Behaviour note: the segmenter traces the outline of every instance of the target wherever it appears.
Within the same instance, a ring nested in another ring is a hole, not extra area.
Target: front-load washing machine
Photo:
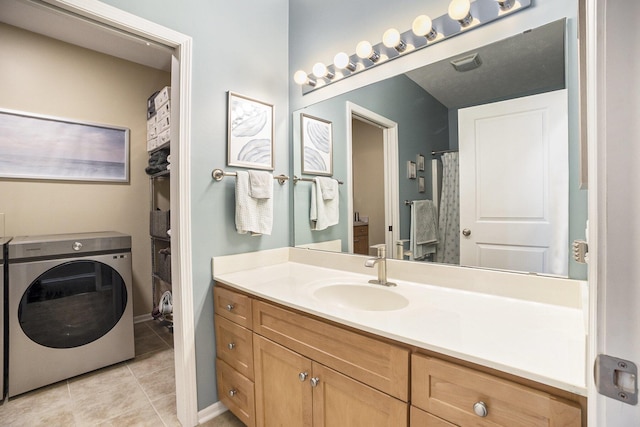
[[[91,233],[15,237],[8,243],[8,393],[10,397],[62,380],[129,359],[134,358],[133,312],[132,307],[131,236],[114,232]]]

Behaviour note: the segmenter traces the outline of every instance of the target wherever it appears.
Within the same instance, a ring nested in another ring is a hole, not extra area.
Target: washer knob
[[[77,241],[73,243],[72,247],[74,251],[78,251],[81,250],[82,246],[83,246],[81,242],[77,242]]]

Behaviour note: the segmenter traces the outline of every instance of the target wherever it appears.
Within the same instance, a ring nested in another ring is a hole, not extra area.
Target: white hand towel
[[[437,242],[437,233],[438,229],[437,222],[437,210],[434,203],[430,200],[414,200],[411,206],[410,243],[413,260],[419,260],[423,259],[430,254],[435,253]]]
[[[333,200],[338,194],[338,184],[337,180],[330,178],[320,177],[316,179],[320,180],[319,181],[322,194],[322,198],[325,200]]]
[[[272,230],[273,220],[273,198],[265,199],[258,199],[254,198],[249,195],[249,173],[245,171],[238,171],[236,179],[236,200],[235,219],[237,232],[240,234],[252,233],[253,235],[260,234],[270,235]]]
[[[316,231],[323,230],[339,223],[339,196],[329,200],[325,200],[322,196],[322,190],[320,182],[324,179],[331,179],[329,178],[320,178],[314,178],[314,182],[311,186],[311,204],[310,213],[311,229]]]
[[[259,171],[249,170],[249,194],[252,198],[259,199],[268,199],[272,198],[273,194],[273,176],[271,173],[263,171]]]

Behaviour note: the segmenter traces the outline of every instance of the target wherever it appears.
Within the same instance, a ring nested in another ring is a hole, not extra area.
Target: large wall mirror
[[[437,262],[586,279],[586,268],[571,259],[570,245],[574,239],[583,239],[587,213],[587,191],[579,189],[580,152],[577,39],[568,36],[567,20],[562,19],[468,52],[453,52],[451,57],[323,101],[292,113],[294,174],[305,179],[294,184],[294,245],[299,246],[372,255],[376,252],[370,246],[385,244],[389,256],[415,262]],[[343,183],[338,186],[339,224],[313,231],[309,217],[314,174],[303,174],[305,128],[301,124],[302,116],[320,119],[330,134],[333,177]]]

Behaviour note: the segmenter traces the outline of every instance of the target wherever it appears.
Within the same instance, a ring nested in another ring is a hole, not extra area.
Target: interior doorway
[[[347,151],[350,157],[347,162],[349,170],[348,203],[348,217],[349,251],[353,253],[375,254],[375,250],[355,252],[356,240],[354,229],[363,225],[365,218],[368,230],[368,247],[384,243],[388,257],[393,257],[395,243],[399,238],[398,142],[398,124],[374,112],[352,103],[347,102]],[[358,212],[360,221],[356,223],[355,212]]]

